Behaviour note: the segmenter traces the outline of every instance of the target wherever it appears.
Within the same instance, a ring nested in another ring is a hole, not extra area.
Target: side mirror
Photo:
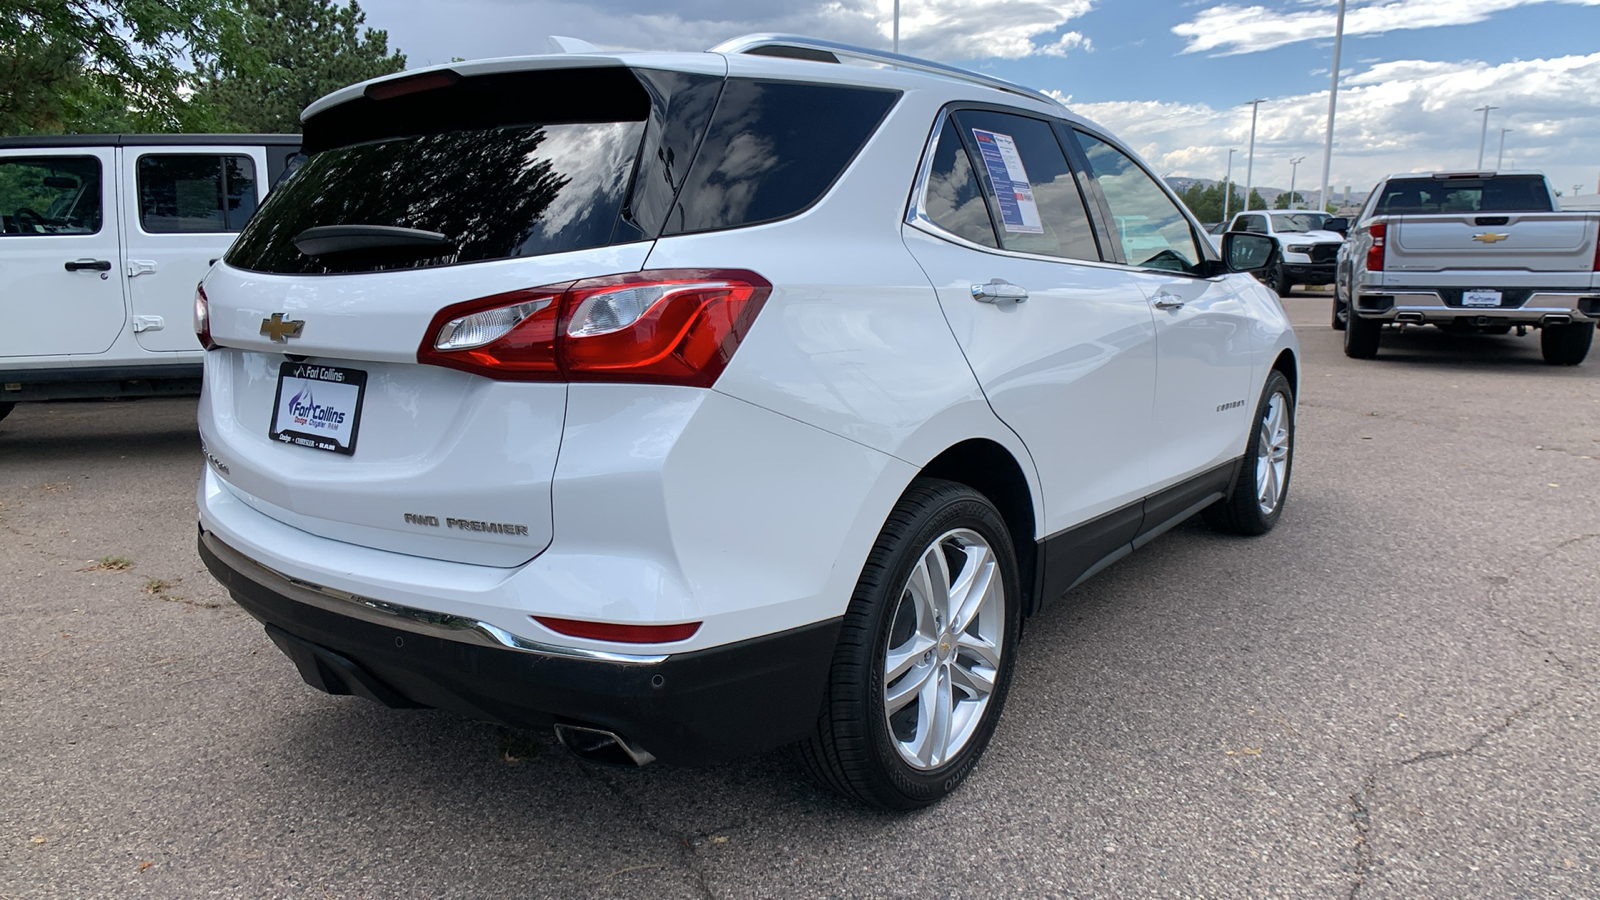
[[[1343,235],[1348,235],[1349,226],[1349,222],[1348,218],[1342,217],[1334,217],[1325,221],[1323,225],[1323,230],[1331,231]]]
[[[1244,232],[1229,232],[1222,237],[1222,256],[1229,271],[1238,272],[1259,273],[1267,269],[1275,260],[1278,249],[1277,241],[1269,236]]]

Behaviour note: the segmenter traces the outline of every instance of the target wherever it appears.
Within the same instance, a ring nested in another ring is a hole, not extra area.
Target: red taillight
[[[684,640],[694,635],[701,626],[701,622],[694,622],[666,625],[640,625],[608,623],[539,616],[531,616],[535,621],[554,631],[569,636],[623,643],[664,643]]]
[[[1366,259],[1366,271],[1380,271],[1384,270],[1386,230],[1386,223],[1379,223],[1369,225],[1369,233],[1371,240]]]
[[[434,317],[418,351],[418,362],[455,368],[501,380],[636,382],[708,387],[717,380],[771,291],[771,284],[753,272],[741,270],[658,270],[598,278],[498,295],[447,307]]]
[[[194,317],[194,331],[202,348],[209,351],[218,347],[212,338],[209,323],[209,313],[208,298],[202,286],[197,285],[193,311]]]
[[[1600,234],[1597,234],[1596,241],[1596,251],[1592,271],[1600,274]]]

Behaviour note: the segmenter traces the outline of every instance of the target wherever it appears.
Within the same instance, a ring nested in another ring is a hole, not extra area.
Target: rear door
[[[102,353],[110,348],[126,323],[117,229],[115,149],[109,146],[64,149],[22,149],[0,152],[0,313],[6,325],[0,329],[0,358]]]
[[[960,110],[942,120],[924,176],[925,185],[904,239],[934,284],[947,319],[995,413],[1019,435],[1032,453],[1045,497],[1045,533],[1054,533],[1140,499],[1149,480],[1150,413],[1155,387],[1155,331],[1149,304],[1126,271],[1104,263],[1077,181],[1050,122],[1030,116],[986,110]],[[1136,509],[1106,549],[1132,538],[1140,518]]]
[[[153,351],[199,351],[192,325],[193,290],[249,219],[265,192],[266,157],[262,146],[241,145],[235,146],[127,146],[122,149],[122,178],[131,187],[124,205],[126,260],[124,268],[136,339],[143,349]]]

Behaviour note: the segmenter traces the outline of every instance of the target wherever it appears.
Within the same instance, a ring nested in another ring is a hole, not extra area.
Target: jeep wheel
[[[1245,456],[1231,495],[1202,510],[1202,518],[1213,530],[1244,535],[1259,535],[1271,530],[1279,520],[1287,494],[1292,468],[1295,424],[1293,392],[1287,378],[1275,369],[1270,375],[1259,400],[1251,436],[1247,444]]]
[[[1595,331],[1595,322],[1560,325],[1546,325],[1541,328],[1541,348],[1544,361],[1551,365],[1571,366],[1580,364],[1586,357],[1592,343]]]
[[[1020,582],[1010,535],[998,512],[984,496],[961,484],[931,479],[917,482],[895,507],[868,558],[844,618],[825,700],[814,734],[798,746],[800,760],[819,781],[849,797],[874,806],[903,810],[930,806],[956,789],[972,771],[991,737],[1008,689],[1019,631]]]
[[[1382,324],[1379,320],[1364,319],[1350,310],[1347,316],[1347,322],[1344,334],[1344,351],[1346,356],[1356,359],[1371,359],[1377,355]]]

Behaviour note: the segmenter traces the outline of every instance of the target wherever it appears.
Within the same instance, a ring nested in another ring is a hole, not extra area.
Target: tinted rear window
[[[1375,215],[1493,211],[1553,211],[1551,200],[1543,178],[1538,176],[1500,176],[1491,178],[1449,179],[1420,178],[1391,180],[1387,183],[1374,211]]]
[[[799,213],[817,201],[845,170],[898,98],[898,92],[844,86],[741,79],[728,80],[701,149],[664,233],[670,234],[710,231],[776,220]]]
[[[619,69],[577,69],[458,79],[447,87],[380,99],[364,97],[308,120],[305,146],[316,150],[271,195],[226,256],[229,265],[259,271],[299,274],[436,266],[566,252],[655,237],[715,105],[721,78]],[[454,241],[454,251],[439,257],[307,257],[294,245],[294,238],[308,228],[330,225],[376,225],[442,233]]]

